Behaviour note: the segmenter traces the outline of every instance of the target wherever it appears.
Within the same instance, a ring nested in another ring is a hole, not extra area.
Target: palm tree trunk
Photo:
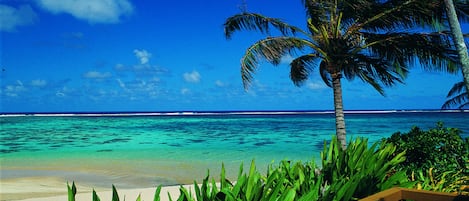
[[[343,107],[342,91],[341,86],[341,74],[339,73],[334,73],[332,75],[334,102],[335,113],[336,123],[336,133],[338,141],[341,143],[341,146],[344,151],[346,148],[346,136],[345,121]]]
[[[453,0],[444,0],[447,16],[449,23],[451,31],[453,37],[453,41],[456,47],[456,49],[458,53],[460,62],[462,65],[462,71],[466,88],[466,90],[469,95],[469,58],[466,45],[463,36],[458,19],[456,13],[454,5]]]

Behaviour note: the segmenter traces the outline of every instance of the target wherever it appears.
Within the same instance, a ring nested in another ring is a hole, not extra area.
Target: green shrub
[[[440,172],[464,169],[469,158],[469,142],[466,138],[465,140],[460,136],[461,130],[454,128],[445,128],[441,122],[439,122],[436,127],[426,131],[424,131],[417,127],[413,127],[408,133],[394,133],[391,137],[386,139],[387,142],[392,143],[398,146],[397,152],[406,151],[406,161],[398,165],[409,172],[422,168],[428,170],[429,168],[433,168]]]
[[[411,176],[411,180],[417,182],[416,188],[435,191],[468,193],[469,177],[469,138],[462,139],[460,130],[455,128],[445,128],[440,121],[435,128],[424,131],[417,127],[412,128],[408,133],[402,133],[398,132],[393,134],[390,138],[385,139],[386,142],[394,144],[398,146],[397,152],[406,151],[406,160],[398,165],[398,168],[405,171]]]

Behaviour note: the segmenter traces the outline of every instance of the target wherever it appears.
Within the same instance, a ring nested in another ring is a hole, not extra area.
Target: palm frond
[[[374,87],[380,94],[384,95],[384,91],[382,85],[387,87],[395,85],[397,83],[402,83],[408,72],[408,69],[397,61],[390,61],[377,57],[372,57],[368,55],[361,54],[357,54],[352,57],[349,65],[343,67],[343,73],[347,79],[351,80],[356,77],[358,77],[363,81],[368,83]]]
[[[384,90],[382,86],[374,79],[368,74],[364,72],[360,72],[358,76],[365,82],[369,84],[377,91],[382,95],[385,96]]]
[[[324,60],[322,61],[321,62],[319,68],[320,75],[323,81],[327,86],[331,88],[333,87],[332,78],[329,72],[328,73],[327,64]]]
[[[303,5],[304,5],[307,17],[309,19],[310,23],[316,27],[327,21],[328,14],[327,11],[332,7],[332,3],[331,1],[323,0],[302,0]]]
[[[418,26],[427,27],[436,21],[440,22],[444,22],[444,6],[443,1],[437,0],[388,0],[384,1],[373,1],[376,3],[365,12],[361,12],[354,18],[352,13],[352,19],[357,20],[353,22],[358,26],[355,30],[361,29],[368,30],[373,32],[387,30],[398,29],[413,28],[418,25]]]
[[[448,93],[447,97],[447,101],[442,105],[442,109],[450,109],[454,106],[457,106],[459,110],[469,105],[469,93],[467,93],[467,89],[465,85],[464,81],[454,84],[453,86]]]
[[[258,65],[259,59],[264,59],[273,64],[276,65],[280,64],[282,57],[288,54],[292,55],[295,54],[295,51],[301,50],[309,45],[309,42],[304,40],[304,39],[292,37],[268,37],[268,38],[258,41],[248,48],[245,54],[241,60],[241,73],[243,84],[245,89],[249,88],[249,86],[252,80],[252,75],[255,71]]]
[[[241,13],[228,18],[224,24],[224,31],[226,39],[230,39],[235,31],[246,30],[252,30],[259,31],[264,34],[268,34],[270,31],[270,27],[274,27],[284,35],[293,35],[298,32],[306,33],[299,28],[290,25],[276,18],[270,18],[259,14],[253,13]]]
[[[425,70],[446,71],[452,73],[458,72],[458,68],[459,66],[457,58],[457,52],[451,47],[449,36],[445,34],[435,33],[362,33],[366,39],[367,47],[374,54],[384,59],[394,61],[399,61],[402,63],[406,63],[410,66],[414,64],[418,61]]]
[[[456,94],[464,93],[466,90],[464,81],[460,82],[459,82],[453,85],[453,86],[450,90],[447,95],[447,98],[449,98],[455,95]]]
[[[290,64],[291,69],[290,72],[290,78],[296,86],[299,86],[305,82],[308,78],[310,74],[314,68],[317,64],[316,61],[319,57],[319,55],[317,54],[306,54],[308,55],[303,55],[293,60]]]
[[[343,22],[347,27],[357,22],[357,19],[365,19],[370,18],[370,14],[375,12],[375,10],[380,4],[381,3],[373,0],[340,0],[342,1],[338,1],[338,7],[341,7],[340,12],[343,13]]]
[[[467,106],[469,105],[469,95],[466,94],[468,93],[462,93],[449,99],[442,105],[442,109],[450,109],[454,107],[452,106],[457,106],[458,109],[462,109]]]
[[[455,8],[457,13],[457,15],[460,21],[464,22],[468,22],[469,20],[469,2],[466,0],[454,0],[453,3],[455,4]]]

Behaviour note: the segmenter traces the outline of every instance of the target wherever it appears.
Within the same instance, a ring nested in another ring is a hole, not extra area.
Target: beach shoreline
[[[201,183],[209,171],[209,177],[215,179],[218,183],[221,169],[221,161],[219,165],[197,164],[197,162],[172,162],[164,164],[160,162],[158,166],[152,166],[153,173],[149,173],[140,168],[129,169],[128,167],[124,167],[125,162],[111,166],[99,166],[95,164],[93,167],[88,164],[71,169],[64,160],[61,164],[47,167],[36,164],[33,166],[1,167],[0,172],[0,201],[26,201],[67,200],[67,183],[71,186],[73,181],[77,187],[77,201],[91,200],[92,192],[94,188],[102,200],[111,200],[111,196],[112,184],[116,187],[120,195],[121,200],[125,195],[126,200],[133,200],[137,198],[138,194],[142,194],[142,200],[152,200],[157,186],[162,185],[165,189],[160,193],[162,200],[167,200],[168,191],[175,199],[179,194],[179,188],[182,184],[188,187],[192,186],[194,182]],[[227,178],[234,181],[239,169],[239,164],[229,164],[225,166],[227,173]],[[248,164],[244,164],[246,169]],[[148,167],[144,168],[149,171]]]
[[[67,183],[60,180],[60,178],[48,177],[31,177],[27,178],[18,178],[0,181],[0,201],[48,201],[52,200],[57,201],[68,201],[67,190]],[[112,187],[105,188],[103,187],[94,187],[77,183],[77,193],[75,197],[77,201],[92,201],[92,192],[94,188],[101,200],[111,200],[112,194]],[[131,188],[120,188],[116,186],[117,190],[119,194],[119,198],[127,200],[135,200],[140,195],[142,200],[153,200],[154,194],[157,187],[151,187],[141,188],[137,187]],[[171,185],[169,186],[163,186],[163,187],[160,193],[161,199],[163,201],[169,200],[168,193],[170,194],[173,199],[179,197],[179,189],[181,185]],[[183,186],[187,189],[193,190],[193,185],[189,184]]]

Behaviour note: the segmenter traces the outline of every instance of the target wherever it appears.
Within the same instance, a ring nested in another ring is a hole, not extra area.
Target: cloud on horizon
[[[31,7],[30,5],[22,5],[18,8],[16,8],[9,6],[0,4],[0,31],[12,32],[16,31],[17,27],[21,26],[25,26],[33,24],[38,20],[38,16],[37,15]]]
[[[120,22],[122,16],[128,16],[133,13],[134,9],[131,3],[127,0],[99,0],[87,1],[65,0],[36,0],[37,4],[44,9],[54,14],[59,14],[64,13],[69,14],[80,20],[85,20],[92,24],[97,23],[116,23]]]

